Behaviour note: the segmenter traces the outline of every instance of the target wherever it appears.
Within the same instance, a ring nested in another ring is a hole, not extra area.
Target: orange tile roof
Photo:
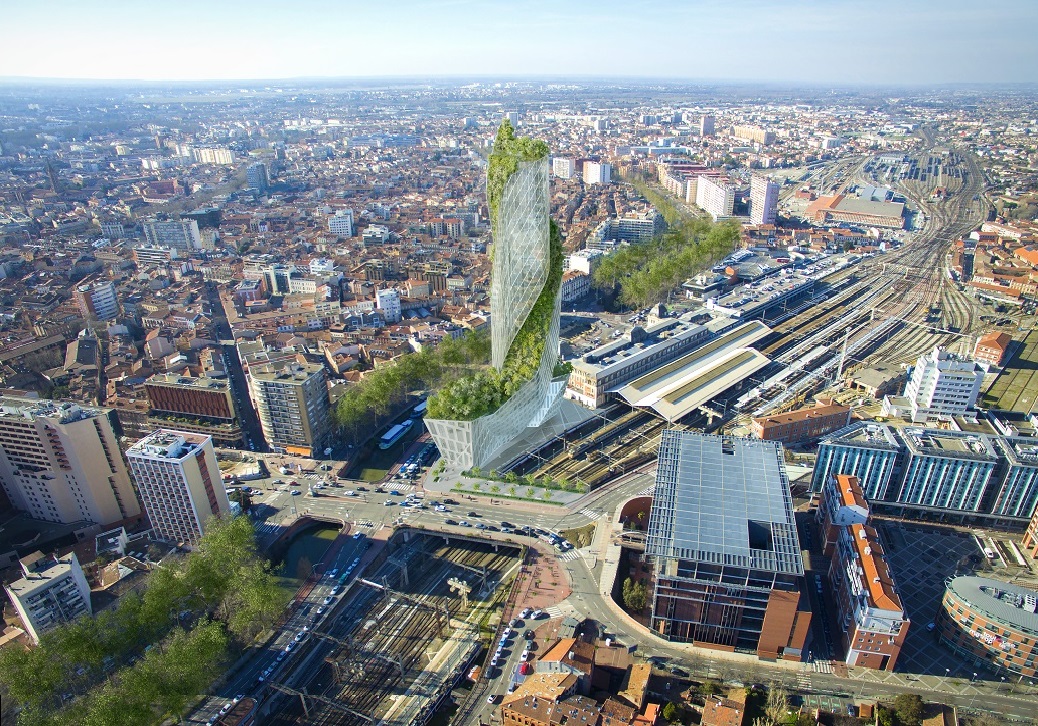
[[[867,525],[853,524],[850,528],[850,533],[862,566],[864,584],[869,594],[872,605],[880,609],[903,612],[903,606],[893,584],[893,580],[886,562],[883,549],[875,529]]]
[[[862,492],[858,478],[853,476],[840,474],[836,476],[840,491],[842,504],[849,506],[857,506],[868,509],[868,505]]]
[[[1005,351],[1012,338],[1009,334],[999,331],[992,331],[978,338],[977,346],[995,347],[1003,351]]]

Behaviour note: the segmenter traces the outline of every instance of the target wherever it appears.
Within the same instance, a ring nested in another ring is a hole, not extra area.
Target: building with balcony
[[[89,523],[105,527],[140,516],[141,508],[120,451],[112,409],[84,407],[75,404],[3,395],[0,399],[0,482],[14,507],[35,519],[68,524]]]
[[[326,372],[322,365],[292,362],[282,365],[268,365],[250,366],[247,376],[252,398],[256,406],[264,436],[269,446],[293,454],[304,456],[315,456],[328,445],[331,431],[331,423]]]
[[[97,280],[78,285],[73,292],[73,297],[84,319],[88,321],[108,321],[113,320],[119,315],[119,301],[114,282],[110,281]]]
[[[150,405],[147,421],[155,428],[177,425],[178,429],[212,436],[215,442],[221,445],[238,445],[242,439],[242,431],[239,423],[229,380],[225,378],[198,378],[170,373],[154,375],[144,383]]]
[[[751,179],[750,214],[751,225],[775,224],[779,194],[781,188],[780,184],[767,177],[755,174]]]
[[[71,622],[77,618],[92,613],[90,589],[75,553],[71,551],[65,555],[47,555],[37,552],[22,558],[20,562],[23,577],[4,587],[20,618],[28,635],[37,644],[41,634],[58,625]]]
[[[669,430],[662,433],[653,501],[649,519],[645,553],[653,567],[653,594],[650,626],[663,638],[724,650],[756,653],[759,657],[802,660],[810,621],[807,598],[800,594],[804,568],[782,456],[782,446],[776,443]]]
[[[126,453],[135,482],[156,535],[165,541],[190,545],[196,542],[208,528],[211,518],[230,514],[230,506],[222,481],[211,437],[188,432],[160,429],[131,446]]]
[[[189,251],[202,248],[202,243],[197,222],[193,220],[180,220],[176,221],[148,221],[141,223],[147,245],[169,248],[185,251]]]
[[[985,373],[974,361],[962,359],[936,346],[932,352],[919,358],[906,385],[905,396],[909,401],[913,422],[923,423],[932,418],[961,415],[974,408]]]
[[[695,204],[709,214],[715,220],[732,216],[734,211],[735,191],[735,186],[726,179],[715,178],[701,175],[698,179]]]
[[[858,482],[854,477],[838,475],[828,479],[822,490],[820,503],[817,511],[819,528],[824,538],[824,552],[830,559],[827,576],[836,609],[847,664],[889,671],[893,670],[910,625],[877,532],[870,524],[870,510]]]

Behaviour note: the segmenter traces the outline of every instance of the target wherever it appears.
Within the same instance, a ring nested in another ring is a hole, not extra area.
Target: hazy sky
[[[0,47],[0,76],[144,79],[229,79],[401,75],[616,75],[858,84],[1038,81],[1038,0],[385,0],[381,2],[336,0],[14,0],[3,11],[4,34]]]

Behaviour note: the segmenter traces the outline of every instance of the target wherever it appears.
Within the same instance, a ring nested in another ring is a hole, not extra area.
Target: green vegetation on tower
[[[489,160],[487,178],[487,194],[492,226],[496,228],[499,205],[509,178],[518,171],[520,162],[533,161],[546,157],[549,152],[549,147],[545,142],[527,137],[515,137],[511,123],[506,118],[500,125]]]
[[[453,381],[429,398],[427,416],[432,419],[473,420],[495,412],[524,384],[533,377],[541,360],[563,274],[563,255],[561,235],[553,219],[550,224],[549,268],[547,280],[522,327],[516,335],[509,349],[503,368],[500,372],[491,367],[482,369],[469,376]],[[568,363],[560,363],[555,366],[554,375],[561,375],[571,370]]]

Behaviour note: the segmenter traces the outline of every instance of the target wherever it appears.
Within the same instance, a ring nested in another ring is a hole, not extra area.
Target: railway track
[[[398,555],[407,559],[408,577],[406,581],[395,564],[385,563],[370,579],[387,583],[393,592],[365,587],[356,597],[356,605],[339,617],[328,632],[336,642],[329,650],[321,666],[312,673],[302,689],[321,698],[304,718],[298,711],[298,702],[291,701],[268,722],[279,724],[305,723],[326,726],[359,726],[382,720],[396,701],[388,695],[406,693],[429,667],[429,648],[440,635],[443,613],[464,621],[474,604],[464,608],[460,596],[449,591],[447,579],[452,576],[472,582],[473,570],[485,569],[493,580],[499,579],[514,560],[514,553],[494,552],[487,545],[446,546],[440,538],[422,536],[411,548]],[[422,711],[421,699],[392,716],[391,723],[415,723]]]

